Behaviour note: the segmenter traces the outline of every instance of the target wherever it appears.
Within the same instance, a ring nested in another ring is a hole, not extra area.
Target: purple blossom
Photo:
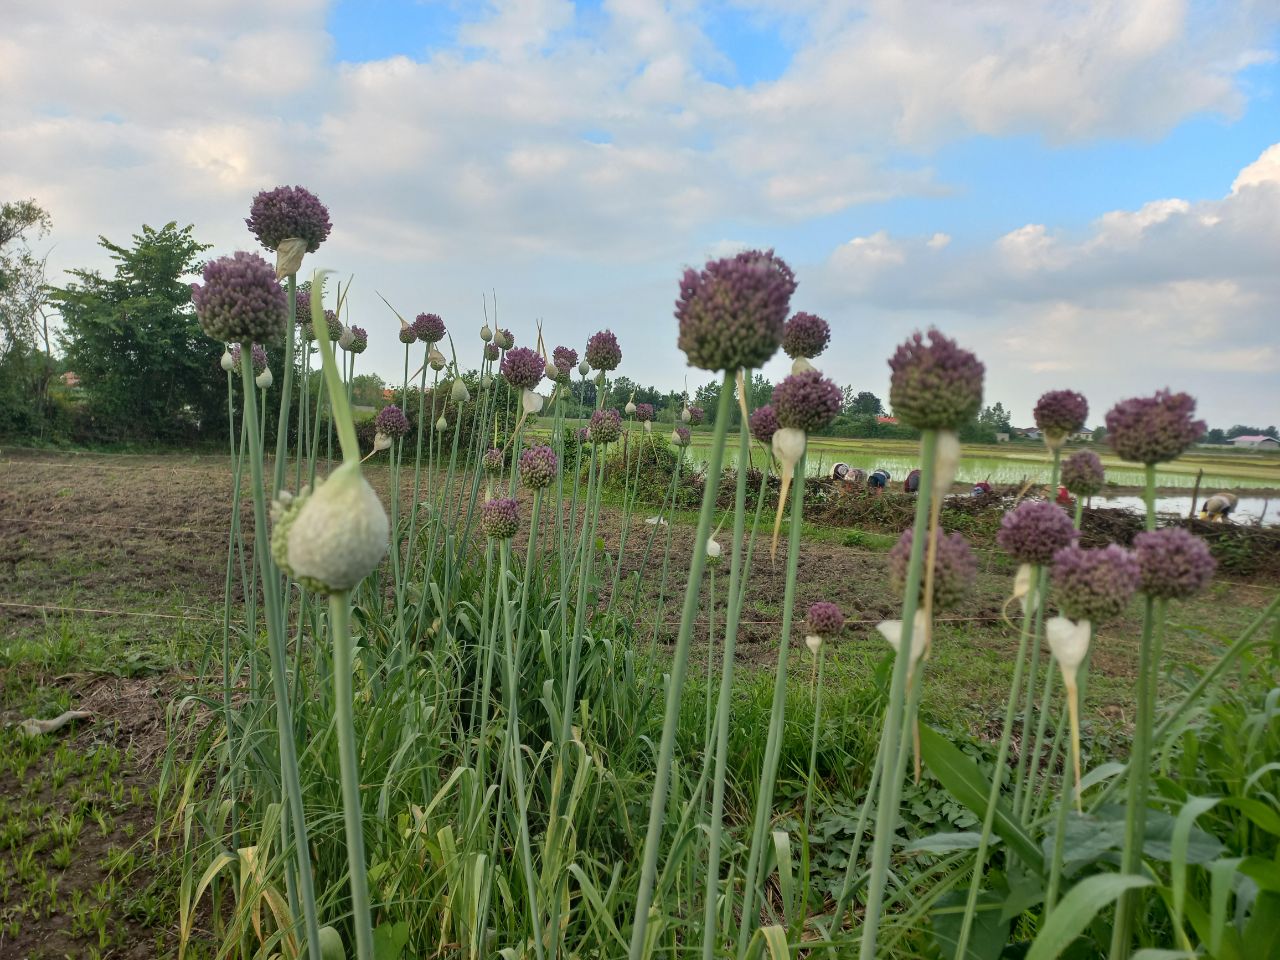
[[[309,290],[298,289],[295,293],[295,320],[297,324],[302,325],[308,323],[311,317],[311,296]]]
[[[996,543],[1020,563],[1042,565],[1050,563],[1057,551],[1074,543],[1079,534],[1065,511],[1055,504],[1047,501],[1027,500],[1003,516]]]
[[[259,344],[253,344],[251,351],[251,360],[255,376],[262,374],[267,368],[268,360],[265,348]],[[232,358],[232,371],[238,374],[240,369],[242,350],[241,344],[231,344],[230,351]]]
[[[947,535],[936,535],[936,554],[933,585],[933,602],[935,611],[952,608],[959,604],[973,588],[977,574],[977,560],[965,537],[960,532]],[[900,595],[904,594],[914,531],[908,527],[888,555],[891,588]],[[920,579],[921,602],[924,594],[925,576],[923,566]],[[927,543],[924,556],[927,562]]]
[[[509,350],[513,348],[515,343],[513,334],[509,329],[503,328],[499,328],[496,333],[493,342],[502,350]]]
[[[337,314],[334,310],[325,310],[324,315],[326,322],[329,338],[331,342],[336,344],[343,332],[343,326]]]
[[[1079,430],[1083,427],[1088,414],[1088,404],[1086,398],[1080,393],[1069,390],[1056,390],[1043,393],[1035,406],[1033,413],[1036,425],[1050,440],[1059,440]]]
[[[405,436],[410,428],[410,423],[405,413],[396,404],[390,404],[379,411],[375,418],[375,429],[377,433],[381,433],[387,436],[397,438]]]
[[[1098,549],[1088,549],[1073,545],[1059,551],[1054,557],[1051,582],[1058,605],[1064,616],[1074,620],[1088,620],[1096,624],[1119,615],[1125,610],[1140,582],[1141,572],[1138,560],[1132,552],[1114,544]]]
[[[191,294],[201,328],[210,338],[227,342],[251,342],[276,343],[281,340],[288,322],[286,292],[276,279],[274,268],[256,253],[240,252],[207,262],[203,271],[204,286],[192,284]]]
[[[687,426],[681,425],[676,425],[673,431],[672,443],[679,447],[686,447],[690,445],[691,441],[691,431]]]
[[[432,313],[419,313],[410,326],[416,338],[420,341],[429,344],[437,343],[444,338],[446,331],[445,323],[439,315]]]
[[[313,193],[299,186],[281,186],[273,190],[260,192],[253,198],[249,217],[244,222],[263,246],[274,251],[286,239],[296,238],[305,240],[307,252],[315,252],[332,230],[327,208]]]
[[[579,443],[584,443],[589,442],[590,438],[589,429],[586,427],[580,427],[575,432],[575,437]]]
[[[505,463],[505,458],[503,450],[498,448],[491,448],[482,456],[482,466],[485,471],[491,473],[497,473],[503,470]]]
[[[358,326],[351,326],[352,339],[348,350],[353,354],[361,354],[367,349],[368,343],[368,334],[366,329]]]
[[[578,354],[576,350],[566,346],[556,346],[552,354],[552,365],[557,369],[557,381],[566,382],[570,379],[573,369],[578,364]]]
[[[816,370],[809,370],[786,377],[774,389],[771,401],[780,425],[812,433],[827,427],[841,410],[842,392],[839,387]]]
[[[654,420],[655,414],[654,405],[647,403],[637,403],[635,415],[637,421],[642,422],[649,422]]]
[[[519,458],[518,467],[522,484],[530,489],[539,490],[548,487],[558,474],[558,458],[550,446],[540,445],[524,451]]]
[[[1105,481],[1103,465],[1097,454],[1089,450],[1082,450],[1065,459],[1061,468],[1061,483],[1070,493],[1078,497],[1089,497],[1103,489]]]
[[[585,358],[592,368],[599,371],[613,371],[619,366],[622,360],[622,352],[616,336],[611,330],[605,329],[594,334],[588,339],[585,350]]]
[[[1128,399],[1117,404],[1106,415],[1107,441],[1120,457],[1126,460],[1150,465],[1173,460],[1192,445],[1205,431],[1204,421],[1194,419],[1196,400],[1186,393],[1173,393],[1166,389],[1159,391],[1152,397]]]
[[[616,409],[595,410],[590,419],[589,438],[593,443],[606,444],[617,441],[621,434],[621,416]]]
[[[809,605],[807,613],[807,628],[809,632],[824,639],[831,639],[839,635],[844,627],[845,619],[839,607],[834,603],[826,601],[818,601]]]
[[[890,399],[894,414],[904,424],[920,429],[956,430],[977,414],[982,402],[984,366],[976,357],[936,330],[928,331],[929,343],[918,333],[899,347],[889,362],[892,371]]]
[[[705,410],[701,406],[693,405],[688,406],[689,414],[689,421],[690,425],[699,425],[705,420]]]
[[[485,344],[484,349],[484,355],[487,360],[492,361],[498,360],[501,354],[501,349],[496,342],[490,342]]]
[[[501,371],[513,388],[532,391],[541,381],[545,374],[545,365],[541,356],[533,348],[521,347],[507,351],[501,362]]]
[[[786,263],[769,251],[752,250],[707,263],[701,272],[688,268],[680,281],[675,313],[679,326],[678,346],[686,353],[689,363],[703,369],[720,371],[760,367],[775,354],[782,337],[791,296],[796,288],[794,274]]]
[[[1186,599],[1203,589],[1212,577],[1217,565],[1205,541],[1178,527],[1168,527],[1141,533],[1134,538],[1133,545],[1141,571],[1140,590],[1148,596],[1170,599]]]
[[[766,404],[753,411],[749,419],[749,428],[752,435],[755,439],[766,446],[770,445],[774,434],[780,426],[774,407],[770,404]]]
[[[486,536],[496,540],[507,540],[513,538],[519,527],[519,505],[515,499],[505,498],[495,498],[487,501],[481,506],[481,523]]]
[[[830,328],[828,322],[812,313],[798,312],[785,322],[782,338],[782,347],[785,353],[794,359],[803,358],[811,359],[820,355],[826,348],[830,340]]]

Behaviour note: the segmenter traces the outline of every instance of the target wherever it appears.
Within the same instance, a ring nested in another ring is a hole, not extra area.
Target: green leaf
[[[981,818],[985,816],[990,785],[974,762],[944,737],[926,725],[920,724],[921,755],[930,769],[955,798]],[[1041,875],[1044,870],[1044,859],[1032,838],[1016,820],[1003,802],[997,802],[994,826],[994,831],[1025,864]]]
[[[396,923],[383,923],[373,930],[375,960],[399,960],[410,936],[410,928],[408,922],[403,921]]]
[[[1101,765],[1091,770],[1081,778],[1081,795],[1089,788],[1124,772],[1127,767],[1126,764],[1113,761]]]
[[[1144,948],[1131,955],[1131,960],[1196,960],[1197,954],[1191,951],[1157,948]]]
[[[1245,859],[1239,864],[1238,871],[1254,881],[1262,891],[1280,893],[1280,863],[1257,856],[1252,856]]]
[[[1268,892],[1259,895],[1252,906],[1250,919],[1243,932],[1244,954],[1249,957],[1280,957],[1280,895]]]
[[[991,891],[982,891],[975,911],[964,960],[994,960],[1000,956],[1008,940],[1011,921],[1002,915],[1003,901]],[[968,896],[957,890],[940,897],[930,914],[934,941],[944,960],[957,960],[956,950]]]
[[[921,852],[925,853],[942,854],[964,850],[975,849],[979,846],[981,835],[976,832],[961,832],[938,833],[912,841],[903,848],[904,853]],[[993,846],[999,842],[999,837],[991,837],[988,846]]]
[[[1152,881],[1142,876],[1119,874],[1095,874],[1074,885],[1058,905],[1041,928],[1024,960],[1056,960],[1067,946],[1083,931],[1099,912],[1128,890],[1152,885]]]
[[[1186,891],[1188,850],[1191,832],[1195,820],[1202,814],[1212,809],[1218,802],[1218,798],[1200,797],[1190,797],[1179,812],[1176,819],[1172,835],[1171,852],[1171,869],[1173,909],[1173,923],[1176,928],[1181,928]]]
[[[1064,869],[1095,861],[1109,851],[1118,849],[1122,846],[1124,837],[1124,821],[1092,813],[1078,814],[1072,811],[1068,814],[1064,832],[1063,859]],[[1050,832],[1043,838],[1042,845],[1047,857],[1053,849],[1055,835]]]

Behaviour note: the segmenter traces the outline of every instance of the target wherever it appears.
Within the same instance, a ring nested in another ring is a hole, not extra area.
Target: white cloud
[[[929,239],[925,245],[931,249],[940,250],[945,248],[950,244],[952,237],[946,233],[940,232],[935,232]]]
[[[1243,188],[1265,184],[1280,184],[1280,142],[1268,148],[1257,160],[1243,169],[1232,184],[1232,194],[1237,193]]]

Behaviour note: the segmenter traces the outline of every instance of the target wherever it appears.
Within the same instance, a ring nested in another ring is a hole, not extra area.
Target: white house
[[[1280,440],[1266,435],[1241,435],[1231,439],[1231,443],[1237,447],[1255,449],[1265,449],[1269,450],[1280,449]]]

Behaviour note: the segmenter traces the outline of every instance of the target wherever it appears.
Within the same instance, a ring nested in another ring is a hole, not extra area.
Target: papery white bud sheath
[[[803,357],[798,357],[793,360],[791,373],[794,375],[818,369],[811,364],[809,360]]]
[[[276,250],[276,279],[283,279],[298,272],[307,249],[307,240],[300,238],[288,238],[280,242]]]
[[[542,396],[531,390],[525,389],[522,393],[522,409],[528,415],[535,415],[540,412],[543,406],[544,400]]]
[[[637,407],[633,400],[629,400],[627,404],[625,405],[624,410],[627,415],[632,416],[637,412]]]
[[[548,360],[545,365],[544,369],[544,373],[547,378],[554,381],[560,376],[559,370],[552,362]]]
[[[590,371],[590,364],[584,359],[579,363],[578,367],[579,375],[585,377]]]
[[[273,383],[273,375],[269,367],[264,369],[261,373],[256,376],[255,382],[258,387],[265,390],[271,387]]]
[[[775,431],[772,438],[772,450],[789,474],[805,451],[807,439],[805,432],[796,428],[782,427]]]
[[[653,425],[651,421],[644,421],[644,430],[647,434],[651,434]]]
[[[714,538],[710,538],[707,542],[706,547],[706,554],[709,559],[716,560],[721,557],[722,549],[720,544]]]
[[[432,369],[438,372],[444,368],[447,362],[445,356],[437,349],[433,345],[428,354],[428,362]]]
[[[937,438],[932,489],[935,498],[943,498],[949,493],[959,466],[961,454],[961,446],[957,434],[952,431],[939,431]]]
[[[443,412],[435,424],[435,428],[438,432],[442,432],[448,429],[449,424]]]
[[[234,368],[234,359],[229,350],[229,349],[224,348],[224,352],[220,359],[220,365],[223,370],[227,372],[232,372]]]
[[[1023,615],[1027,615],[1029,608],[1033,613],[1039,596],[1030,596],[1033,565],[1023,563],[1019,567],[1015,576],[1013,592],[1013,598],[1019,600]]]
[[[1078,668],[1083,662],[1088,651],[1090,642],[1091,624],[1089,620],[1073,621],[1064,617],[1059,616],[1048,619],[1045,624],[1046,636],[1051,651],[1066,679],[1073,682]]]
[[[392,444],[392,440],[390,436],[380,432],[375,434],[373,446],[375,452],[385,450],[390,448]]]
[[[823,643],[821,636],[814,634],[810,634],[805,637],[805,644],[810,651],[815,657],[819,652]]]
[[[344,324],[339,338],[338,345],[344,350],[348,350],[354,340],[354,334],[350,327]]]
[[[287,538],[288,567],[295,579],[309,581],[333,592],[350,590],[368,575],[385,556],[389,542],[389,525],[386,512],[373,489],[362,474],[358,463],[348,463],[339,467],[302,501],[296,516],[289,523]]]
[[[466,383],[461,379],[456,379],[453,384],[450,395],[454,402],[459,404],[467,402],[471,399]]]
[[[493,379],[491,375],[487,373],[481,375],[480,382],[481,389],[488,389],[491,384]]]
[[[919,661],[928,645],[929,623],[922,610],[917,610],[915,614],[911,640],[910,663],[912,667]],[[880,622],[876,628],[885,638],[896,653],[900,652],[903,628],[903,622],[899,620]]]
[[[482,327],[480,333],[481,340],[487,343],[493,339],[493,332],[486,322]]]
[[[685,423],[691,422],[691,413],[690,409],[687,405],[682,409],[681,416],[681,420]]]

